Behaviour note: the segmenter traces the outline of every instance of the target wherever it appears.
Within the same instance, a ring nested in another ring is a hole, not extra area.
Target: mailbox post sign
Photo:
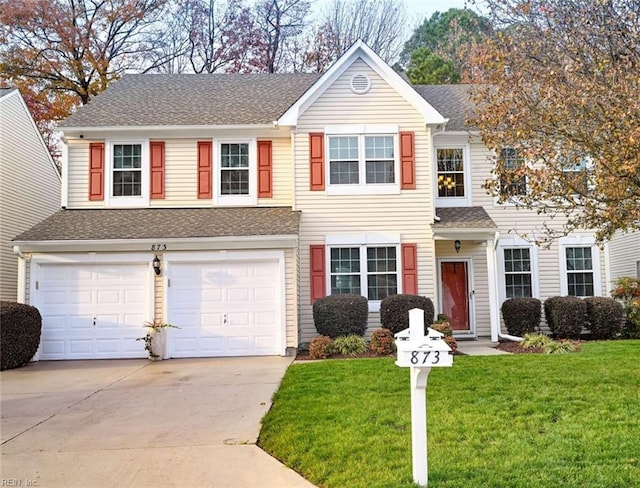
[[[421,486],[426,487],[428,483],[426,394],[427,378],[432,367],[449,367],[453,365],[453,354],[450,348],[443,339],[443,334],[430,328],[425,337],[424,330],[424,311],[420,309],[412,309],[409,313],[409,328],[395,334],[397,353],[396,365],[410,368],[411,390],[412,453],[413,473],[414,482]]]

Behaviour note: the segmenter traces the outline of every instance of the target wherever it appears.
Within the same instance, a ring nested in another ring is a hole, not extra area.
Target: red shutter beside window
[[[212,187],[213,183],[212,178],[212,141],[198,141],[198,199],[212,199]]]
[[[317,300],[326,296],[326,282],[325,259],[325,245],[310,245],[310,264],[311,286],[311,303],[313,303]]]
[[[401,174],[401,189],[416,189],[415,176],[415,159],[414,136],[414,132],[399,132],[400,142],[400,152]]]
[[[162,141],[152,141],[150,144],[150,199],[165,199],[165,143]]]
[[[310,166],[310,191],[321,191],[325,189],[324,176],[324,133],[309,133],[309,140]]]
[[[272,198],[272,141],[257,141],[258,151],[258,198]]]
[[[401,244],[402,256],[402,272],[403,288],[402,293],[415,295],[418,291],[417,274],[417,244]]]
[[[104,200],[104,143],[90,143],[89,148],[89,201],[97,201]]]

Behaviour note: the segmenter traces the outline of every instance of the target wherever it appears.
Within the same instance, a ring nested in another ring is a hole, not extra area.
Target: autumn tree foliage
[[[550,216],[563,215],[567,218],[560,231],[547,226],[546,239],[552,239],[576,229],[596,228],[598,240],[606,240],[617,230],[640,229],[640,0],[488,0],[488,5],[495,22],[503,27],[496,37],[481,46],[473,58],[474,89],[472,94],[478,113],[469,121],[478,128],[486,145],[495,152],[495,177],[487,181],[487,188],[502,201],[510,200]]]
[[[146,57],[153,43],[144,35],[164,9],[164,0],[106,0],[102,1],[78,0],[0,0],[0,83],[20,88],[46,140],[51,141],[51,125],[70,114],[74,106],[88,103],[91,98],[105,90],[108,84],[119,77],[126,68],[140,65]]]

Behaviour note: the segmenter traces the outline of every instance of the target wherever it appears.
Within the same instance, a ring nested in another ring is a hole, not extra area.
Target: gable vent
[[[365,94],[370,90],[371,86],[371,80],[367,75],[360,73],[354,75],[351,79],[350,87],[353,92],[357,94]]]

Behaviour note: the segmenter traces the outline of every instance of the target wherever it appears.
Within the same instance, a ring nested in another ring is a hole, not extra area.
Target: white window
[[[527,247],[518,247],[516,248],[503,248],[505,291],[505,295],[506,299],[520,297],[533,297],[533,281],[531,259],[531,249]]]
[[[257,205],[257,177],[256,140],[219,140],[217,144],[217,150],[214,155],[215,159],[214,186],[214,205]]]
[[[326,128],[328,163],[327,168],[328,193],[333,194],[347,194],[392,193],[399,192],[399,175],[397,127],[353,126]]]
[[[446,139],[440,137],[436,144],[434,152],[435,166],[435,177],[436,207],[471,206],[471,194],[469,156],[469,149],[460,136]]]
[[[400,277],[397,246],[375,245],[363,245],[359,246],[329,247],[330,275],[330,294],[340,294],[351,293],[365,296],[371,301],[379,301],[390,295],[399,293],[398,284]]]
[[[593,238],[584,236],[560,238],[559,246],[561,277],[561,294],[581,297],[592,296],[601,296],[602,290],[600,272],[600,252]]]
[[[105,183],[107,190],[107,205],[112,206],[144,206],[149,204],[149,166],[148,141],[110,141],[106,146],[107,153],[106,158],[108,169],[106,173]]]
[[[510,174],[510,177],[501,179],[500,184],[500,190],[501,194],[510,196],[525,195],[527,192],[526,177],[514,175],[515,171],[516,171],[525,164],[525,159],[517,149],[508,147],[502,149],[500,156],[504,164],[503,168],[505,173]]]
[[[564,183],[571,192],[574,195],[587,193],[588,189],[588,170],[589,160],[586,158],[582,158],[576,163],[568,162],[562,165],[562,171]]]

